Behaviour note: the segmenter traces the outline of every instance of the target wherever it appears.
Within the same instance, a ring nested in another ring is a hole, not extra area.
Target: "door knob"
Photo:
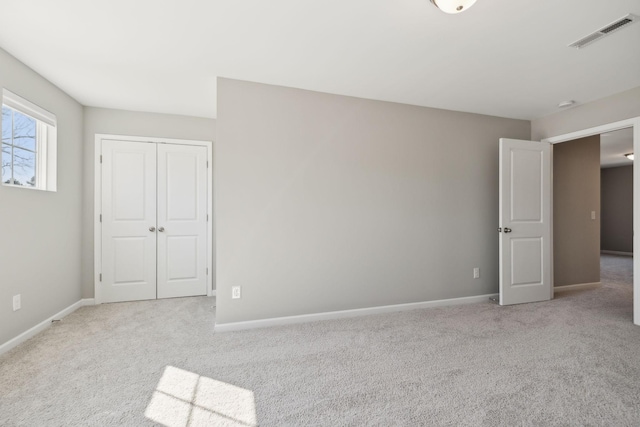
[[[150,228],[149,226],[149,231],[152,232],[153,232],[157,229],[155,227],[151,226]]]
[[[164,232],[165,231],[164,227],[159,227],[158,230],[160,232]]]
[[[513,231],[509,228],[504,228],[504,233],[510,233]]]

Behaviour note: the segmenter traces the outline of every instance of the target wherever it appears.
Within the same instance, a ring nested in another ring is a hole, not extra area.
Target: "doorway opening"
[[[632,289],[633,285],[633,172],[634,166],[633,155],[633,128],[628,128],[605,133],[600,135],[601,143],[601,237],[600,241],[601,263],[601,281],[608,286],[620,287],[622,292]]]
[[[633,148],[632,152],[640,151],[640,117],[634,118],[582,130],[545,139],[542,141],[554,144],[570,141],[577,139],[602,135],[626,129],[632,129],[626,132],[631,132],[633,141]],[[632,262],[633,290],[633,320],[635,324],[640,325],[640,277],[633,272],[640,271],[640,259],[636,256]],[[632,172],[633,178],[632,186],[633,190],[633,229],[640,228],[640,172],[635,167]],[[632,239],[632,248],[637,247],[640,241],[640,234],[634,233]],[[553,223],[552,233],[555,242],[555,235],[558,231],[558,224]],[[554,276],[556,266],[554,265],[551,272]],[[596,220],[599,218],[597,210],[596,211]],[[593,214],[589,215],[592,219]],[[600,230],[598,226],[598,235]]]

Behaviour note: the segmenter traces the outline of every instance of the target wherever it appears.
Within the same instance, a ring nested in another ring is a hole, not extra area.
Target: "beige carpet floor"
[[[430,309],[221,334],[214,334],[215,298],[188,298],[84,307],[31,340],[0,357],[0,426],[144,426],[148,425],[323,426],[459,426],[463,425],[508,426],[532,425],[549,426],[640,426],[640,327],[632,325],[631,258],[608,256],[603,258],[603,286],[597,289],[562,293],[551,302],[502,307],[489,303]]]

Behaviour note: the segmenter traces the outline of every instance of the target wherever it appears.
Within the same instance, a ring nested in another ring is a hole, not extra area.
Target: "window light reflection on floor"
[[[206,425],[214,425],[256,427],[257,423],[254,395],[252,391],[248,390],[171,366],[167,366],[145,411],[145,416],[151,420],[168,427],[180,427]]]

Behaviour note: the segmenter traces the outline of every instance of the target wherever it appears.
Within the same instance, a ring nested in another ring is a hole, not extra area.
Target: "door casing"
[[[640,153],[640,116],[637,117],[615,122],[555,136],[543,139],[542,142],[547,142],[551,144],[559,143],[627,128],[633,128],[633,140],[634,152]],[[635,233],[635,230],[640,230],[640,167],[634,167],[633,176],[633,192],[634,196],[633,207],[633,224],[634,234],[633,239],[634,251],[640,247],[640,233]],[[633,261],[633,297],[634,301],[633,318],[633,323],[640,326],[640,256],[634,256]],[[554,288],[553,277],[553,256],[552,259],[552,282],[551,292],[553,297]],[[551,227],[551,234],[553,240],[553,218],[552,216]],[[553,167],[551,171],[553,181]]]
[[[213,262],[214,254],[213,182],[213,142],[209,141],[133,136],[106,134],[95,134],[94,164],[94,292],[96,304],[101,304],[103,300],[101,293],[102,255],[102,232],[101,227],[102,193],[101,156],[103,140],[112,140],[160,144],[203,146],[207,148],[207,182],[207,267],[208,271],[207,280],[207,296],[214,296],[215,272]]]

